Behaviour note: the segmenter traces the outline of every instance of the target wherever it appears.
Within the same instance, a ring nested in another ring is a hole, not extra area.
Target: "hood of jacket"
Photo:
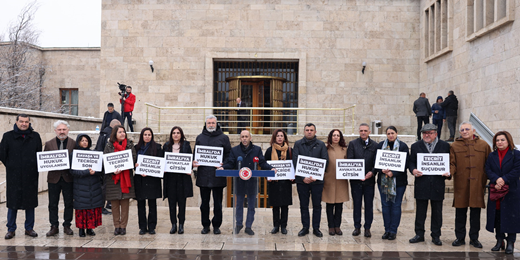
[[[90,150],[90,149],[92,145],[92,141],[90,137],[86,134],[79,134],[76,139],[76,145],[74,149],[86,150]],[[82,137],[86,137],[88,141],[88,145],[87,148],[83,148],[79,146],[80,140],[81,142]]]

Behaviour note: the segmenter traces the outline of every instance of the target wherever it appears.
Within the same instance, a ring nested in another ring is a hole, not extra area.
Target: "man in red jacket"
[[[136,99],[135,95],[132,94],[132,88],[131,86],[127,86],[126,90],[127,94],[125,95],[121,95],[120,102],[121,104],[124,100],[124,108],[123,121],[122,125],[124,126],[124,122],[128,117],[128,125],[130,129],[130,132],[134,132],[132,122],[132,116]]]

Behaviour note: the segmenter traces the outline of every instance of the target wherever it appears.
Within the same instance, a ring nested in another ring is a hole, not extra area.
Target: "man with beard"
[[[38,133],[31,127],[29,115],[21,114],[16,117],[16,122],[14,125],[14,130],[4,133],[3,137],[0,144],[0,161],[6,166],[6,186],[7,206],[8,210],[7,215],[7,225],[8,231],[4,239],[11,239],[15,236],[17,212],[20,209],[25,210],[25,235],[37,238],[38,234],[33,230],[35,219],[35,209],[38,205],[38,179],[39,175],[37,166],[36,153],[42,151],[42,142]]]
[[[59,170],[55,171],[49,171],[47,180],[48,182],[48,193],[49,203],[48,207],[49,213],[49,219],[51,227],[45,236],[53,236],[59,233],[59,227],[58,206],[61,194],[63,195],[64,205],[65,206],[64,213],[63,232],[68,235],[73,235],[73,231],[70,227],[73,216],[73,179],[70,170]],[[65,121],[59,120],[54,123],[54,130],[56,134],[56,137],[46,142],[45,145],[44,151],[64,150],[65,148],[71,154],[76,145],[76,142],[68,136],[70,125]]]
[[[198,161],[193,161],[193,166],[198,167],[196,177],[196,184],[200,189],[201,200],[202,200],[200,208],[201,212],[201,220],[203,228],[200,234],[208,234],[210,231],[210,225],[213,225],[213,234],[221,234],[220,227],[222,223],[222,209],[223,189],[227,186],[227,182],[225,177],[216,177],[215,174],[217,167],[205,166],[199,166]],[[231,149],[230,141],[227,135],[224,135],[220,127],[217,123],[217,118],[213,115],[206,116],[206,122],[204,127],[202,133],[198,135],[196,139],[194,153],[196,152],[197,145],[219,147],[223,147],[223,161],[226,161]],[[213,193],[214,210],[214,216],[212,220],[209,219],[210,207],[209,205],[210,201],[211,193]]]

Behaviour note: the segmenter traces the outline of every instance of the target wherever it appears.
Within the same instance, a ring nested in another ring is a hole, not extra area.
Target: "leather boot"
[[[79,229],[79,237],[85,237],[86,236],[85,231],[85,229]]]
[[[179,224],[178,230],[178,234],[184,234],[184,224]]]
[[[514,250],[514,243],[509,241],[508,240],[507,245],[505,250],[505,254],[513,254]]]
[[[504,250],[505,248],[505,244],[503,239],[497,239],[496,245],[490,250],[493,251],[500,251],[500,249]]]

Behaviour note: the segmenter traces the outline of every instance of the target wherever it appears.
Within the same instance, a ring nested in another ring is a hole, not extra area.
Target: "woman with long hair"
[[[514,244],[516,240],[516,233],[520,233],[520,209],[519,205],[520,197],[520,191],[519,187],[520,183],[520,151],[516,150],[511,134],[506,131],[498,131],[493,138],[493,150],[488,157],[485,166],[487,176],[490,181],[488,197],[487,216],[487,220],[486,229],[491,232],[495,232],[496,240],[496,245],[490,250],[497,251],[504,248],[506,254],[513,254],[514,250]],[[504,243],[505,239],[507,242],[507,248]]]
[[[409,147],[397,137],[397,129],[393,126],[389,126],[386,130],[387,139],[378,144],[377,149],[384,150],[404,152],[407,153],[405,167],[403,172],[393,171],[386,169],[378,169],[374,171],[378,177],[377,179],[380,193],[385,232],[381,239],[395,240],[401,217],[401,206],[403,197],[408,183],[406,172],[408,168]]]
[[[191,176],[191,174],[177,173],[165,172],[164,177],[164,194],[163,199],[168,198],[170,221],[172,225],[170,232],[170,234],[174,234],[178,231],[179,235],[184,233],[184,228],[186,208],[186,201],[188,197],[193,197],[193,186]],[[165,152],[182,153],[191,154],[192,150],[190,144],[191,143],[187,141],[182,129],[180,126],[175,126],[170,130],[169,141],[164,144],[163,151]],[[177,216],[179,225],[177,231]],[[177,205],[178,207],[178,217],[177,214]]]
[[[155,229],[157,225],[157,198],[162,198],[161,185],[161,179],[156,177],[148,177],[145,175],[135,175],[134,177],[135,189],[138,212],[139,234],[143,235],[147,233],[152,234],[156,234]],[[148,127],[142,129],[138,143],[135,147],[135,149],[138,155],[142,155],[159,157],[163,158],[163,153],[160,145],[154,141],[154,135],[152,129]],[[146,215],[146,202],[148,202],[148,211],[149,209],[148,218]],[[136,162],[136,168],[138,165]]]
[[[126,235],[126,228],[128,223],[129,203],[130,198],[135,198],[134,182],[132,169],[126,170],[117,169],[114,173],[105,174],[106,192],[106,200],[111,201],[113,222],[115,228],[114,235]],[[127,150],[131,150],[133,162],[136,162],[136,153],[133,142],[127,138],[126,132],[123,126],[119,125],[114,127],[110,136],[110,139],[104,150],[104,154]]]
[[[327,148],[329,160],[327,166],[324,176],[324,185],[322,195],[322,201],[326,203],[326,209],[329,231],[329,235],[341,235],[343,234],[340,228],[341,223],[343,202],[348,201],[349,199],[349,185],[348,180],[340,180],[336,179],[336,159],[346,159],[347,146],[342,133],[339,129],[334,129],[328,134],[327,144]]]
[[[270,233],[275,234],[281,230],[281,234],[287,234],[287,226],[289,205],[292,205],[292,180],[274,180],[268,182],[268,191],[269,205],[272,206],[273,218],[273,228]],[[287,134],[282,129],[278,129],[273,132],[270,142],[270,146],[266,151],[264,156],[266,161],[273,160],[292,160],[292,151],[288,141]]]

